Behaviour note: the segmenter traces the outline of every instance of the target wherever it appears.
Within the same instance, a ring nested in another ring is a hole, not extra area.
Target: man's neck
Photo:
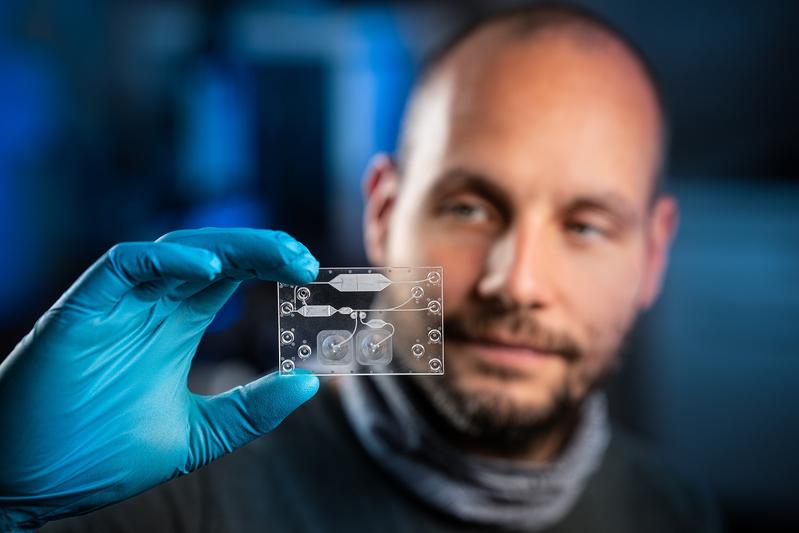
[[[551,526],[563,519],[578,499],[589,477],[600,466],[609,438],[606,404],[602,396],[591,397],[579,410],[580,416],[572,417],[569,424],[563,416],[552,417],[559,423],[552,423],[535,438],[515,440],[524,444],[510,453],[484,439],[452,439],[441,420],[430,419],[431,405],[410,405],[408,396],[399,387],[410,380],[349,378],[341,388],[344,409],[353,430],[366,451],[392,476],[410,491],[441,512],[464,521],[505,529],[541,530]],[[503,459],[498,461],[483,460],[490,457]]]

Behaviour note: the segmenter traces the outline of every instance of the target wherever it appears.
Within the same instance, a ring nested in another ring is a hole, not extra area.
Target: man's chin
[[[422,392],[448,430],[470,440],[478,441],[488,446],[507,448],[521,445],[560,422],[570,411],[570,402],[566,387],[529,378],[503,376],[501,371],[497,374],[479,372],[467,373],[465,368],[459,369],[450,366],[447,375],[435,380],[420,380]]]
[[[450,361],[449,375],[444,378],[452,395],[461,398],[462,402],[481,403],[494,409],[496,416],[511,423],[515,420],[536,419],[544,419],[548,417],[566,390],[568,363],[558,356],[540,355],[516,357],[514,353],[507,357],[503,354],[495,358],[475,351],[471,353],[464,351],[459,361]]]
[[[479,402],[495,408],[497,417],[511,419],[529,417],[536,418],[545,417],[553,409],[555,394],[553,390],[540,384],[532,384],[521,380],[508,382],[484,377],[473,379],[464,379],[457,386],[459,390],[459,396],[465,398],[472,398]]]

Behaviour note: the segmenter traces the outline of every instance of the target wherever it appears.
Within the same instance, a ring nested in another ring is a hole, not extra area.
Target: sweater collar
[[[601,393],[594,393],[583,405],[579,424],[565,448],[554,462],[538,466],[498,459],[490,459],[464,453],[452,447],[421,417],[393,375],[369,377],[348,377],[341,382],[341,394],[345,414],[358,439],[373,459],[400,483],[417,496],[440,511],[463,521],[511,529],[537,530],[546,528],[562,520],[574,506],[590,477],[600,466],[610,439],[606,399]]]

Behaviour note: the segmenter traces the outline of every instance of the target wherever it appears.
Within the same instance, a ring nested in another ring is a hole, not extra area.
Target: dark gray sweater
[[[248,531],[301,532],[407,532],[436,531],[449,532],[494,531],[498,529],[464,523],[433,509],[401,487],[366,454],[350,428],[335,390],[324,385],[318,396],[297,411],[272,433],[188,476],[174,480],[131,499],[84,516],[47,524],[43,532],[237,532]],[[714,532],[719,530],[715,509],[704,495],[678,479],[669,468],[627,434],[615,429],[602,464],[567,517],[546,533],[587,532],[623,533],[628,532]]]

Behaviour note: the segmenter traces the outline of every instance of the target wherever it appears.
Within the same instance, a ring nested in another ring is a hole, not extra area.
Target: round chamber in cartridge
[[[358,349],[356,355],[357,361],[363,365],[385,365],[391,362],[393,354],[392,336],[389,331],[382,329],[377,329],[358,332],[356,343]]]
[[[352,348],[352,336],[351,332],[344,330],[322,330],[317,336],[317,357],[319,362],[324,365],[345,365],[351,363],[353,359]]]
[[[361,344],[361,354],[366,358],[370,360],[379,360],[385,357],[387,350],[385,342],[386,336],[378,334],[373,334],[363,338]]]
[[[342,335],[332,335],[325,338],[322,345],[322,351],[326,359],[337,361],[343,359],[346,355],[348,350],[348,346],[345,346],[346,340]]]

